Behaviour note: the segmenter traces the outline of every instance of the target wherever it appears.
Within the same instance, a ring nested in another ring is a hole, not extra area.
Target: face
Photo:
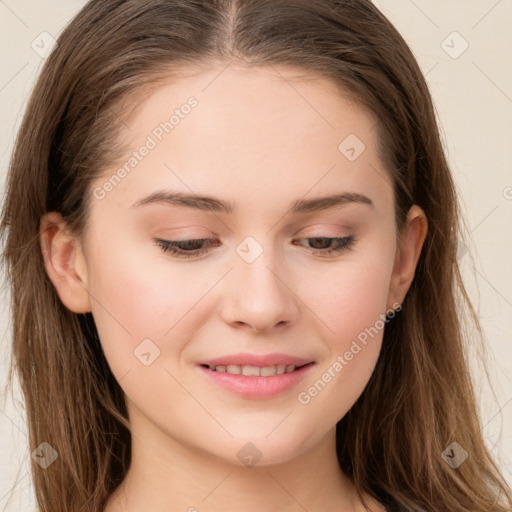
[[[126,156],[92,184],[91,217],[76,262],[84,303],[71,305],[64,289],[58,291],[70,308],[92,311],[109,366],[125,393],[132,425],[151,439],[177,444],[241,465],[240,447],[259,452],[261,464],[287,461],[326,439],[363,391],[379,358],[386,312],[398,307],[409,285],[422,241],[421,235],[411,236],[410,251],[398,258],[392,183],[378,158],[375,119],[346,100],[329,80],[294,80],[294,69],[230,68],[199,72],[164,84],[143,102],[121,136],[128,149]]]

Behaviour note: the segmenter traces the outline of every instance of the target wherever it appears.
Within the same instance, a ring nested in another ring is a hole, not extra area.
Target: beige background
[[[435,102],[446,148],[464,207],[470,240],[460,245],[460,260],[466,282],[483,324],[491,353],[491,371],[496,397],[492,395],[479,370],[479,360],[473,356],[474,373],[480,396],[484,436],[496,457],[508,481],[512,483],[512,156],[512,30],[512,0],[379,0],[376,4],[391,20],[409,43],[427,77]],[[55,37],[85,2],[76,0],[0,0],[0,110],[2,122],[0,126],[0,189],[3,193],[7,164],[24,107],[43,59],[37,52],[43,53],[41,39],[48,40],[43,31]],[[30,455],[26,446],[26,427],[21,409],[2,395],[0,402],[0,510],[23,512],[35,510],[28,469]],[[0,329],[0,385],[3,389],[10,346],[10,331],[7,314],[8,294],[1,294]],[[14,499],[7,505],[8,492],[15,487]],[[34,39],[40,46],[40,50],[31,49]]]

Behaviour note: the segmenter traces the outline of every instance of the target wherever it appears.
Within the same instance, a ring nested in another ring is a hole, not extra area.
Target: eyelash
[[[200,239],[193,239],[177,241],[170,241],[159,239],[154,239],[156,245],[160,247],[164,253],[170,253],[179,258],[191,258],[205,253],[207,249],[204,248],[191,251],[185,251],[176,247],[179,244],[185,244],[191,242],[208,242],[209,247],[215,247],[220,245],[220,243],[212,243],[215,239],[202,238]],[[334,253],[340,253],[347,250],[351,250],[356,239],[354,236],[349,236],[340,238],[334,237],[312,237],[300,239],[298,240],[328,240],[338,242],[338,246],[333,249],[322,249],[312,250],[312,254],[321,256],[325,256]]]

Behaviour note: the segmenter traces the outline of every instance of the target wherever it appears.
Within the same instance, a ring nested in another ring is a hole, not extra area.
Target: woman
[[[280,510],[321,510],[510,511],[512,496],[482,440],[469,373],[464,359],[458,293],[467,300],[456,261],[459,214],[453,182],[441,144],[430,94],[416,61],[400,35],[370,1],[101,1],[90,1],[61,35],[39,78],[26,113],[11,164],[1,227],[6,240],[4,256],[12,285],[14,363],[26,398],[36,497],[41,511]]]

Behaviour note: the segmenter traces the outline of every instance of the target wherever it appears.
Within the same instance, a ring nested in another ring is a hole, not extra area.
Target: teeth
[[[276,373],[279,374],[277,375],[284,374],[286,370],[286,365],[277,365],[277,369]]]
[[[222,365],[214,367],[208,367],[212,370],[238,375],[241,374],[245,376],[261,376],[266,377],[284,374],[293,372],[297,367],[294,365],[277,365],[263,368],[247,365],[243,366],[230,364],[226,366]]]
[[[260,374],[260,368],[252,366],[243,366],[241,367],[242,373],[242,375],[249,376],[259,376]]]
[[[260,376],[265,377],[273,376],[276,375],[277,368],[274,366],[270,367],[265,367],[261,368],[259,372]]]
[[[228,365],[225,371],[227,371],[227,373],[234,374],[241,374],[242,370],[240,366],[234,365]],[[219,371],[218,369],[223,367],[216,367],[216,370]]]

